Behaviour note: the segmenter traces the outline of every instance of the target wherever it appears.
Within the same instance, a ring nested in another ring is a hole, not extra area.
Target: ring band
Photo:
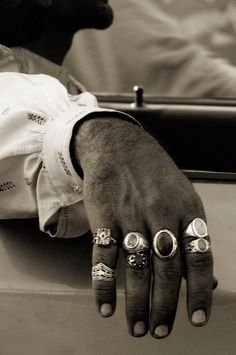
[[[149,244],[146,238],[143,234],[136,232],[129,232],[125,237],[123,243],[123,247],[127,252],[131,253],[143,251],[149,249]]]
[[[93,243],[99,246],[103,246],[108,247],[112,244],[116,244],[117,242],[116,240],[111,237],[111,230],[108,228],[98,228],[96,233],[95,234],[93,239]]]
[[[99,263],[92,267],[92,279],[95,281],[113,281],[115,278],[115,270],[112,269],[106,265],[102,263]]]
[[[156,254],[160,259],[165,260],[171,259],[176,253],[177,252],[178,244],[177,240],[173,233],[166,229],[163,229],[156,233],[154,237],[153,244],[153,248]]]
[[[147,254],[148,253],[142,252],[136,252],[138,253],[129,254],[127,257],[127,261],[128,265],[135,269],[142,269],[146,268],[149,264],[149,258]]]
[[[203,219],[199,218],[195,218],[187,227],[184,231],[183,236],[183,237],[187,238],[185,237],[205,238],[204,237],[208,236],[208,231],[206,223]]]
[[[188,253],[205,253],[211,250],[210,242],[208,240],[201,238],[197,238],[199,239],[194,239],[194,240],[186,244],[183,249],[185,254]]]

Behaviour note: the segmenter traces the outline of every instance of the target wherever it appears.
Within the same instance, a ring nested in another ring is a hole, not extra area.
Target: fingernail
[[[168,326],[164,325],[158,325],[160,326],[156,326],[156,328],[154,330],[154,335],[161,338],[166,337],[169,333],[169,331]]]
[[[206,321],[206,316],[205,312],[201,309],[198,310],[193,312],[191,320],[194,325],[203,325]]]
[[[140,336],[145,334],[146,332],[146,326],[145,322],[141,321],[139,321],[135,323],[133,327],[133,334],[137,336]]]
[[[100,310],[100,314],[105,317],[107,317],[111,315],[112,313],[112,308],[111,304],[107,303],[105,303],[101,305]]]

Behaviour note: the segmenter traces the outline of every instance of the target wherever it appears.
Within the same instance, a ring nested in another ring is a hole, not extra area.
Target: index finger
[[[213,260],[210,243],[210,239],[205,220],[200,218],[195,218],[187,227],[183,235],[183,251],[185,256],[187,289],[187,306],[189,319],[194,326],[202,326],[206,324],[209,318],[212,304],[212,293],[213,271]]]

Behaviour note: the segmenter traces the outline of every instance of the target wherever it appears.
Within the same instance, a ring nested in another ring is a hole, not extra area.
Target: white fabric
[[[56,78],[65,86],[70,94],[77,94],[85,91],[84,86],[80,83],[69,73],[67,69],[52,62],[24,48],[17,47],[13,48],[8,48],[0,44],[0,72],[17,72],[29,74],[46,74]]]
[[[40,229],[52,236],[63,237],[74,237],[84,234],[89,228],[82,196],[82,181],[75,171],[71,161],[69,147],[73,129],[75,124],[88,114],[100,112],[115,112],[98,108],[96,100],[94,96],[86,92],[76,96],[69,95],[64,87],[54,78],[44,75],[30,75],[6,72],[0,74],[0,207],[0,219],[39,217]]]

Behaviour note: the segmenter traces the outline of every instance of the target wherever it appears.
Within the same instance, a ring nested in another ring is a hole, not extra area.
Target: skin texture
[[[73,153],[76,163],[81,166],[84,175],[83,186],[83,194],[85,206],[92,232],[102,227],[110,228],[113,236],[118,243],[107,248],[94,245],[92,265],[102,262],[113,269],[116,268],[119,249],[126,234],[132,231],[140,232],[147,237],[151,246],[155,233],[161,229],[168,229],[177,237],[180,247],[192,239],[190,238],[183,239],[182,233],[184,229],[195,217],[206,219],[201,201],[189,181],[180,171],[158,143],[140,127],[120,119],[103,117],[86,121],[77,130],[72,141]],[[149,330],[153,337],[160,338],[166,337],[171,332],[175,317],[183,265],[186,273],[187,287],[187,308],[190,321],[194,326],[203,326],[209,318],[212,300],[213,264],[211,252],[182,255],[179,248],[175,256],[168,261],[159,259],[154,252],[151,258],[151,268],[136,270],[127,265],[126,270],[126,310],[129,333],[134,336],[144,336]],[[114,313],[116,299],[115,282],[94,281],[93,286],[95,291],[98,308],[102,316],[109,316]]]

